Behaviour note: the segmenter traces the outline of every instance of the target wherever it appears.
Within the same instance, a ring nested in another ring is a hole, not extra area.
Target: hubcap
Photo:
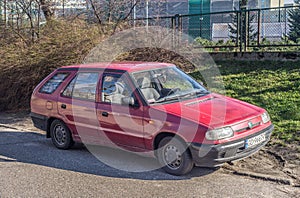
[[[164,150],[164,159],[166,163],[169,168],[174,169],[174,170],[179,168],[182,162],[182,156],[179,150],[176,146],[172,145],[167,145]]]
[[[54,129],[54,137],[56,141],[59,145],[64,145],[66,141],[66,133],[65,128],[60,125],[57,125]]]

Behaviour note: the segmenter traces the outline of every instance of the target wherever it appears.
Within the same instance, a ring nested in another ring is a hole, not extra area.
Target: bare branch
[[[133,13],[134,9],[140,1],[141,0],[136,0],[135,2],[131,7],[129,11],[125,17],[122,17],[122,15],[120,15],[115,25],[114,24],[113,33],[114,33],[119,25],[120,25],[120,23],[128,19],[131,14]]]
[[[91,6],[95,16],[96,16],[97,19],[99,24],[100,24],[101,26],[102,22],[101,18],[98,12],[94,2],[92,1],[94,0],[86,0],[90,2]]]

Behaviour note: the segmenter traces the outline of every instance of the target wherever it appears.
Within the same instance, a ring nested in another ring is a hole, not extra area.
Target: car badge
[[[248,124],[249,129],[252,129],[253,128],[253,124],[254,123],[250,122]]]

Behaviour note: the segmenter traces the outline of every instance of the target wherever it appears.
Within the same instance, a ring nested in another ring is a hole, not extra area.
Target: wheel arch
[[[163,138],[168,137],[175,137],[184,144],[187,144],[186,140],[181,136],[175,133],[169,132],[160,132],[162,133],[158,133],[155,137],[153,143],[153,147],[155,156],[157,156],[157,151],[159,143]],[[187,149],[188,150],[189,150],[188,146]]]
[[[51,138],[51,134],[50,131],[51,125],[54,120],[58,120],[64,123],[65,123],[63,120],[55,117],[49,117],[47,121],[47,125],[46,136],[47,138]]]

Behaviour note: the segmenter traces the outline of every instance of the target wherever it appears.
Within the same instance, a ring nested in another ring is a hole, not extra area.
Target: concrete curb
[[[278,177],[257,173],[245,171],[240,171],[233,169],[228,169],[228,167],[224,167],[223,170],[226,172],[236,175],[245,176],[257,179],[268,181],[270,181],[286,185],[295,186],[293,187],[298,187],[298,185],[295,185],[292,179]]]

